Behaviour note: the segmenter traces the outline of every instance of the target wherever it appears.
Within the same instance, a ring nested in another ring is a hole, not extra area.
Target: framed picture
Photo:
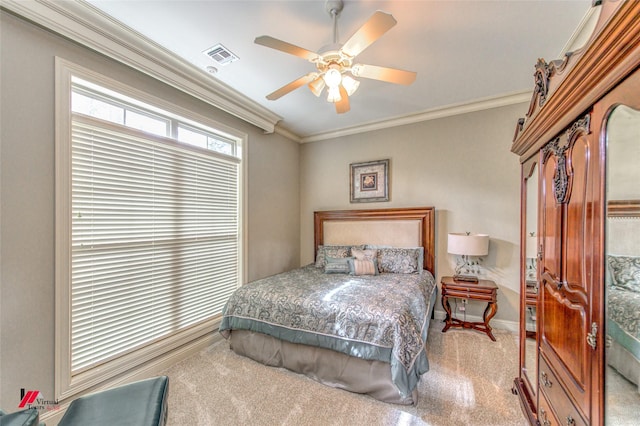
[[[389,159],[358,163],[354,163],[350,164],[350,203],[367,202],[378,202],[389,201],[389,194],[388,173]]]

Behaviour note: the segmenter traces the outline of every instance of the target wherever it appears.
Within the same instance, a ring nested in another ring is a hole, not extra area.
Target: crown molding
[[[386,120],[373,122],[334,131],[321,133],[300,138],[301,143],[313,142],[337,138],[372,131],[410,124],[469,113],[484,110],[521,103],[529,102],[532,94],[532,90],[527,90],[504,95],[480,99],[469,102],[456,104],[427,110],[422,112],[393,118]]]
[[[583,44],[592,34],[597,21],[598,16],[597,11],[599,13],[601,6],[594,6],[589,8],[567,42],[565,44],[557,57],[561,58],[565,57],[566,53],[583,47],[583,46],[577,44],[581,42]]]
[[[278,124],[275,128],[274,133],[280,134],[280,135],[285,137],[295,142],[302,143],[302,137],[297,134],[293,132],[289,129],[280,124]]]
[[[2,0],[1,7],[40,26],[120,62],[201,100],[262,129],[268,133],[274,132],[276,124],[283,118],[276,114],[187,62],[163,47],[114,19],[83,0],[69,1],[35,0]]]

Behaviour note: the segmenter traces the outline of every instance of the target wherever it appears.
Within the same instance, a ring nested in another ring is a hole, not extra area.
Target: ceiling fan
[[[315,64],[317,71],[309,73],[295,80],[266,96],[270,100],[275,100],[306,84],[315,95],[319,97],[326,85],[327,89],[327,100],[334,103],[337,113],[344,113],[350,110],[349,98],[357,89],[360,83],[352,77],[361,77],[399,84],[408,85],[414,82],[416,77],[415,72],[364,64],[354,64],[355,57],[368,47],[397,23],[391,14],[380,11],[376,11],[367,22],[358,29],[346,43],[339,44],[337,36],[337,19],[344,6],[343,1],[326,1],[326,9],[333,19],[333,44],[322,48],[316,53],[289,43],[267,36],[260,36],[255,39],[255,43],[306,59]]]

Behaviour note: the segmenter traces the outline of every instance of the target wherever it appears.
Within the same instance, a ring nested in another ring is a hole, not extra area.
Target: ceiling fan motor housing
[[[337,16],[343,10],[344,4],[342,0],[337,0],[331,1],[333,0],[327,0],[325,5],[326,9],[330,16]]]

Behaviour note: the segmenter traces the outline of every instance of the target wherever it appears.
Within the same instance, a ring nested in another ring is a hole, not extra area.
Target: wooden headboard
[[[435,207],[420,207],[416,208],[406,208],[322,211],[314,212],[314,259],[317,254],[318,245],[363,244],[386,245],[397,247],[417,247],[422,246],[424,250],[424,269],[429,270],[435,277]]]
[[[612,200],[607,203],[607,214],[608,218],[606,232],[606,252],[609,254],[633,256],[640,254],[640,200]]]
[[[607,203],[607,217],[633,217],[637,218],[640,217],[640,200],[612,200]]]

